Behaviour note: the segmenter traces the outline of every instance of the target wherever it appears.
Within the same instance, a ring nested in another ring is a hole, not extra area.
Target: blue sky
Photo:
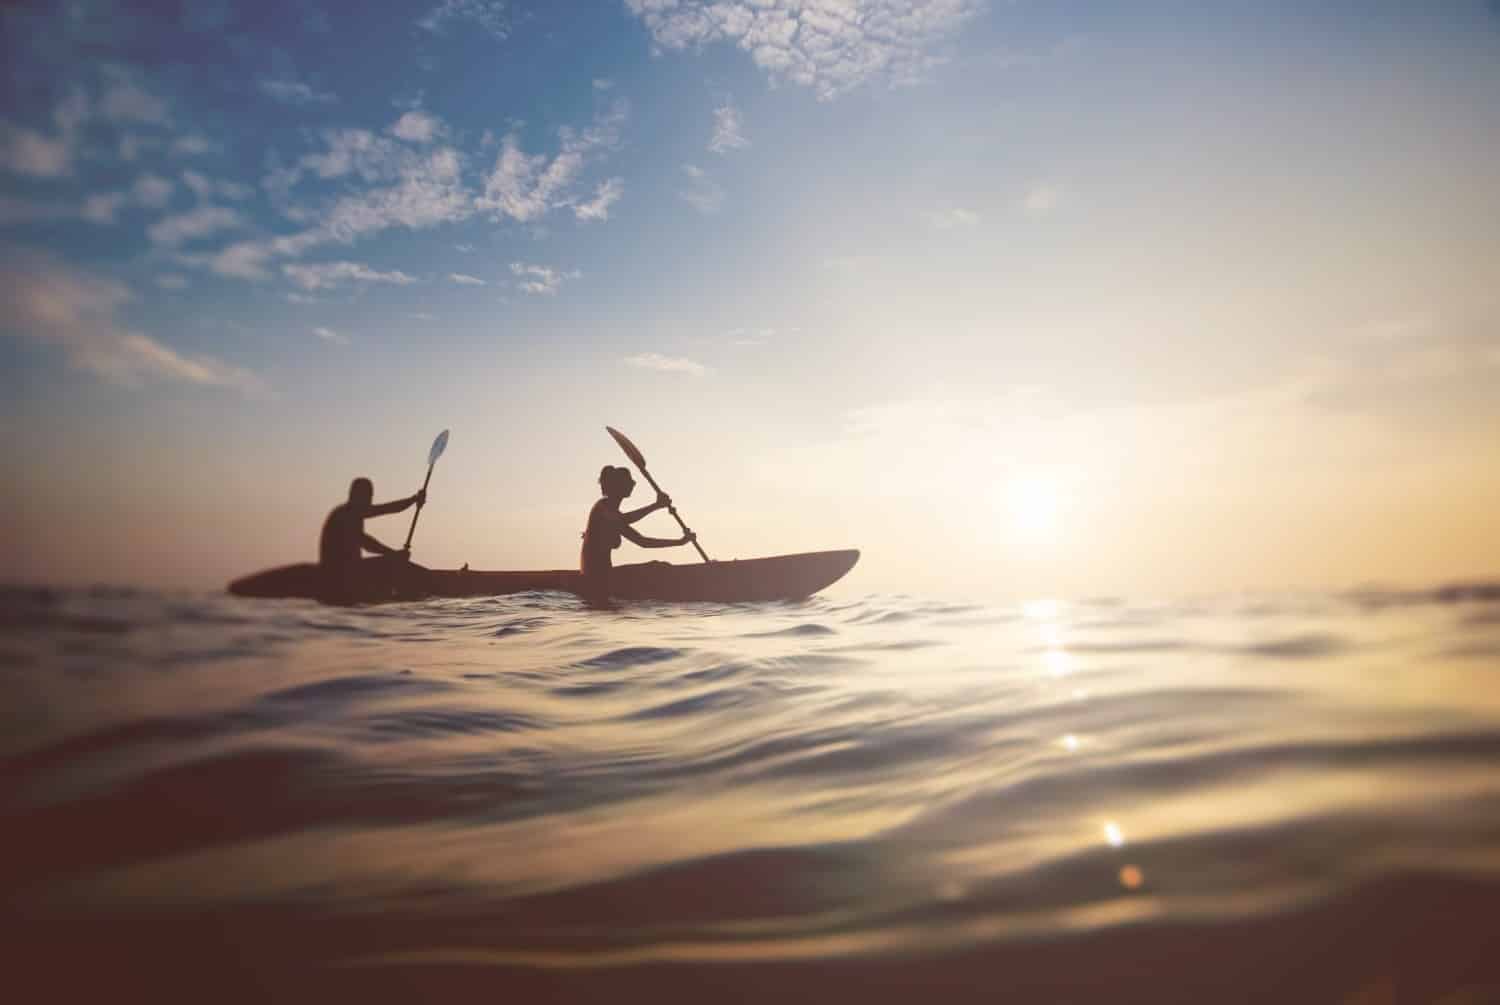
[[[374,474],[381,494],[410,491],[433,433],[455,428],[418,558],[496,568],[569,565],[599,465],[618,461],[600,427],[614,423],[639,439],[705,538],[733,555],[860,545],[866,586],[985,592],[1219,588],[1473,574],[1495,567],[1500,546],[1481,514],[1500,491],[1491,450],[1496,424],[1500,17],[1490,4],[1091,3],[961,0],[637,0],[539,4],[449,0],[429,5],[67,3],[8,6],[3,15],[6,84],[0,116],[0,273],[9,307],[0,350],[6,467],[29,473],[2,516],[23,547],[20,579],[207,584],[309,552],[320,517],[355,473]],[[1215,529],[1246,517],[1275,547],[1236,546]],[[930,567],[933,551],[971,558],[961,583]],[[1331,537],[1328,562],[1307,561],[1303,544]]]

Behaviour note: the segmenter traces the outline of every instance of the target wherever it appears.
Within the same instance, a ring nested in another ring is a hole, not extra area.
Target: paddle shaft
[[[659,494],[664,494],[644,464],[639,464],[639,469],[653,490]],[[684,534],[692,534],[678,513],[675,505],[670,505],[667,509],[679,525]],[[705,563],[710,562],[710,560],[695,537],[691,542]]]
[[[413,516],[403,550],[409,549],[410,547],[416,525],[424,504],[418,504]],[[422,490],[424,493],[427,488],[435,465],[435,461],[429,464],[429,468],[423,483]]]

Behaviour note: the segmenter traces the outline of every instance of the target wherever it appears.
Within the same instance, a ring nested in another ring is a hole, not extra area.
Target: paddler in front
[[[319,560],[323,581],[325,599],[331,602],[348,602],[369,597],[391,579],[392,562],[405,563],[409,558],[409,549],[393,549],[364,532],[363,522],[366,518],[397,513],[425,502],[425,488],[408,497],[373,505],[373,484],[369,478],[360,477],[351,481],[347,501],[335,507],[327,516],[320,535]],[[374,552],[379,558],[362,560],[361,551]]]
[[[651,538],[636,532],[630,525],[658,509],[668,508],[672,504],[669,496],[659,492],[655,502],[635,510],[621,513],[619,506],[633,492],[635,481],[627,468],[605,465],[598,478],[602,496],[592,507],[583,537],[580,566],[585,586],[584,597],[591,602],[602,603],[609,599],[609,581],[612,564],[611,552],[619,547],[623,537],[644,548],[662,548],[690,544],[696,537],[690,532],[676,539]]]

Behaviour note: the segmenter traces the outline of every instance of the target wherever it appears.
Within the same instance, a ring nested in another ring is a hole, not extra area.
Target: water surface
[[[0,900],[20,974],[62,988],[258,998],[514,993],[524,1000],[850,999],[1099,1000],[1500,1001],[1500,588],[1466,590],[1230,599],[1167,606],[1116,600],[1003,607],[886,596],[767,605],[633,605],[604,613],[546,594],[349,609],[195,594],[14,590],[0,594]]]

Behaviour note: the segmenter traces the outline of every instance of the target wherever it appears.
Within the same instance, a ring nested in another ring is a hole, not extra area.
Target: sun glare
[[[1005,502],[1013,529],[1021,538],[1031,541],[1047,540],[1057,532],[1059,511],[1059,495],[1056,484],[1038,475],[1012,478],[1006,487]]]

